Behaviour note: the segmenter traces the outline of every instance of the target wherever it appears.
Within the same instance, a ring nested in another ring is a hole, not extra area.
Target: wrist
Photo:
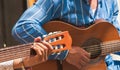
[[[23,60],[23,58],[21,58],[21,66],[22,70],[25,70],[25,66]]]
[[[22,70],[25,70],[25,66],[26,67],[23,60],[25,59],[22,58],[18,58],[20,59],[15,59],[13,62],[13,68],[16,69],[21,69],[22,67]]]
[[[32,57],[24,58],[23,62],[24,62],[25,67],[29,67],[34,66],[36,65],[44,62],[40,57],[41,56],[30,56]]]
[[[26,57],[27,58],[22,58],[21,65],[22,70],[32,70],[29,62],[30,62],[30,59]]]
[[[25,68],[26,66],[26,68],[29,67],[30,67],[30,59],[28,58],[23,58],[23,63]]]

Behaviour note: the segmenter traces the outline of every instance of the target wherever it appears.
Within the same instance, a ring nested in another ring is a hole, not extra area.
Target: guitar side
[[[119,40],[119,35],[117,31],[113,25],[107,22],[103,21],[97,22],[91,26],[87,28],[83,29],[81,29],[77,27],[75,27],[66,23],[59,21],[51,21],[53,22],[49,22],[44,25],[44,27],[47,32],[60,31],[69,31],[70,34],[72,38],[73,44],[71,45],[78,46],[82,47],[83,43],[84,45],[86,41],[87,40],[91,38],[95,38],[98,39],[102,42],[110,41],[115,40]],[[108,70],[106,69],[106,65],[103,58],[102,60],[101,60],[96,63],[90,64],[92,63],[88,63],[88,65],[83,67],[81,70]],[[33,67],[33,70],[39,70],[40,67],[43,70],[57,70],[57,65],[55,61],[47,61],[47,62]],[[63,64],[63,70],[80,70],[78,69],[74,66],[64,61]],[[47,68],[45,67],[48,66]]]

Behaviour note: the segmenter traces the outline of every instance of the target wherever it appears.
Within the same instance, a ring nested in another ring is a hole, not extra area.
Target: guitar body
[[[37,65],[33,67],[32,66],[32,70],[58,70],[58,67],[56,61],[47,61],[47,62]],[[106,65],[104,61],[105,60],[100,60],[99,62],[92,64],[88,64],[87,66],[83,66],[85,67],[80,70],[107,70]],[[79,70],[79,69],[72,65],[64,61],[63,62],[63,70]]]
[[[94,24],[87,28],[82,29],[78,27],[73,26],[67,23],[59,21],[55,21],[49,22],[44,25],[44,27],[47,32],[62,31],[69,31],[70,34],[72,38],[73,44],[71,45],[76,46],[78,46],[83,47],[81,46],[86,45],[88,40],[96,39],[102,42],[104,42],[114,40],[119,40],[119,36],[118,32],[115,27],[111,24],[103,20],[98,20],[100,21],[96,21],[95,24]],[[104,56],[103,59],[100,60],[99,58],[93,59],[91,60],[93,61],[97,61],[95,62],[91,62],[87,64],[89,65],[83,66],[84,67],[80,70],[108,70],[107,69],[106,65],[104,61]],[[33,67],[33,70],[58,70],[57,68],[57,64],[55,60],[51,61],[50,60],[42,64],[37,65]],[[63,70],[78,70],[80,69],[78,69],[74,66],[65,61],[63,61]]]

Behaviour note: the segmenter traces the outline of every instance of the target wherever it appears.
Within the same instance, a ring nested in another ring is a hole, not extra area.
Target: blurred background
[[[17,21],[24,11],[29,7],[36,1],[34,0],[0,0],[0,48],[8,46],[11,46],[19,44],[18,42],[14,40],[11,34],[11,31],[13,26]]]

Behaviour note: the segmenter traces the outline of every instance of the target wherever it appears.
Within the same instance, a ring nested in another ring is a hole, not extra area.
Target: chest
[[[103,18],[104,19],[108,19],[112,18],[112,13],[111,9],[112,11],[111,5],[109,5],[105,2],[97,3],[97,0],[95,5],[93,0],[90,4],[88,4],[82,0],[61,0],[63,1],[61,7],[61,12],[59,11],[61,19],[65,21],[69,22],[78,26],[80,26],[84,24],[88,24],[92,22],[97,19]]]

